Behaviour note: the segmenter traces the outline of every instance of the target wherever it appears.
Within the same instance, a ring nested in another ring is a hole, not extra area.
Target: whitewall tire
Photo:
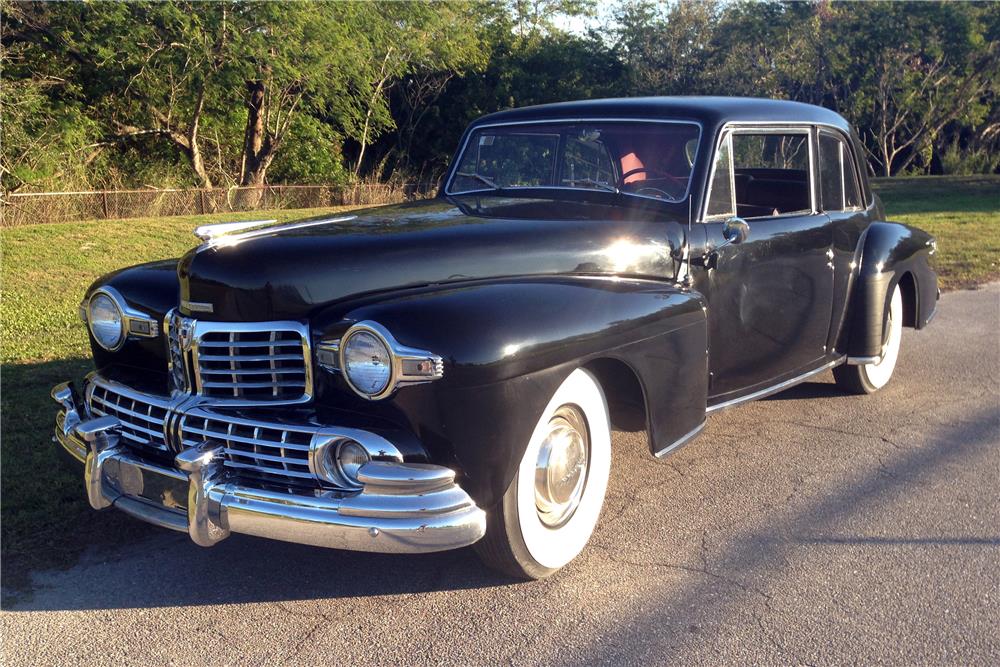
[[[611,440],[607,403],[599,383],[587,370],[576,369],[558,388],[545,408],[531,436],[514,478],[502,499],[488,515],[487,534],[476,546],[477,552],[488,565],[517,577],[536,579],[548,576],[567,564],[581,552],[591,537],[602,509],[611,466]]]
[[[834,370],[835,379],[840,387],[852,393],[871,394],[885,386],[890,380],[897,362],[901,343],[903,322],[902,294],[898,284],[892,294],[881,356],[878,361],[865,364],[840,366]]]

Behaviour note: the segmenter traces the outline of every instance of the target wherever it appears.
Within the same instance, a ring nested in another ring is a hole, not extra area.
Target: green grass
[[[221,220],[289,219],[345,210],[336,208],[66,223],[2,229],[2,264],[0,294],[0,475],[0,539],[2,543],[2,582],[6,598],[28,588],[28,573],[34,569],[72,564],[83,547],[105,539],[121,540],[150,531],[148,527],[117,512],[94,513],[85,500],[81,468],[63,457],[51,440],[55,405],[47,395],[52,385],[73,378],[80,380],[92,367],[86,332],[78,318],[77,307],[87,287],[101,274],[132,264],[178,256],[199,242],[191,233],[196,225]]]
[[[918,177],[875,180],[875,190],[884,201],[889,219],[918,227],[934,235],[938,242],[938,255],[935,263],[943,290],[971,287],[984,282],[1000,279],[1000,176],[974,176],[970,177]]]
[[[344,209],[307,210],[50,224],[2,230],[3,257],[0,292],[0,358],[3,362],[0,405],[3,583],[8,594],[25,589],[31,569],[71,564],[84,546],[105,540],[122,541],[153,530],[116,512],[93,513],[85,501],[81,470],[64,461],[50,439],[55,407],[47,395],[52,385],[69,378],[80,378],[91,368],[86,333],[77,316],[77,306],[90,282],[108,271],[142,262],[178,256],[197,242],[190,232],[196,225],[219,220],[246,220],[273,217],[280,220]],[[1000,278],[1000,234],[1000,177],[897,179],[876,184],[892,219],[918,226],[936,235],[939,246],[937,264],[943,288],[956,288]]]

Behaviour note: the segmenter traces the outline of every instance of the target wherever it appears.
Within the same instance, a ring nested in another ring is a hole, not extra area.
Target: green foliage
[[[942,151],[940,156],[942,173],[949,175],[968,175],[994,173],[1000,166],[1000,155],[993,153],[981,146],[975,147],[961,148],[958,136]]]
[[[350,179],[350,173],[345,167],[341,153],[343,138],[334,132],[331,126],[310,115],[299,115],[291,126],[291,133],[296,140],[288,143],[278,156],[268,174],[274,182],[302,184],[324,184],[345,185]]]
[[[4,191],[318,181],[436,174],[443,170],[465,125],[477,116],[508,107],[607,96],[722,94],[794,99],[833,107],[859,128],[873,168],[882,174],[995,170],[1000,141],[1000,3],[910,2],[683,2],[623,1],[607,8],[591,0],[485,0],[257,3],[244,0],[41,3],[0,0],[3,15],[0,147],[0,184]],[[593,22],[600,8],[603,24],[587,33],[563,31],[568,19]]]

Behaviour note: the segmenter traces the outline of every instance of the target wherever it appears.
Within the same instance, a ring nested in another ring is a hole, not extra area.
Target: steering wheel
[[[617,184],[618,189],[622,189],[626,184],[625,182],[629,177],[639,173],[646,173],[652,175],[656,180],[666,179],[679,188],[679,192],[683,192],[686,188],[686,182],[682,179],[664,171],[645,167],[639,167],[624,173],[620,178]],[[671,199],[676,197],[659,188],[648,185],[646,185],[636,190],[637,195],[643,191],[652,191],[661,193]]]

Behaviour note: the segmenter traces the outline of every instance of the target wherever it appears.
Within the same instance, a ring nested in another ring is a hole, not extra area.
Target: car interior
[[[744,218],[773,216],[810,209],[808,174],[805,170],[791,169],[756,168],[738,168],[734,174],[734,187],[736,199],[737,215]]]
[[[711,217],[736,215],[742,218],[760,218],[811,211],[808,133],[800,132],[779,133],[769,132],[758,133],[739,131],[725,137],[716,155],[707,215]]]

